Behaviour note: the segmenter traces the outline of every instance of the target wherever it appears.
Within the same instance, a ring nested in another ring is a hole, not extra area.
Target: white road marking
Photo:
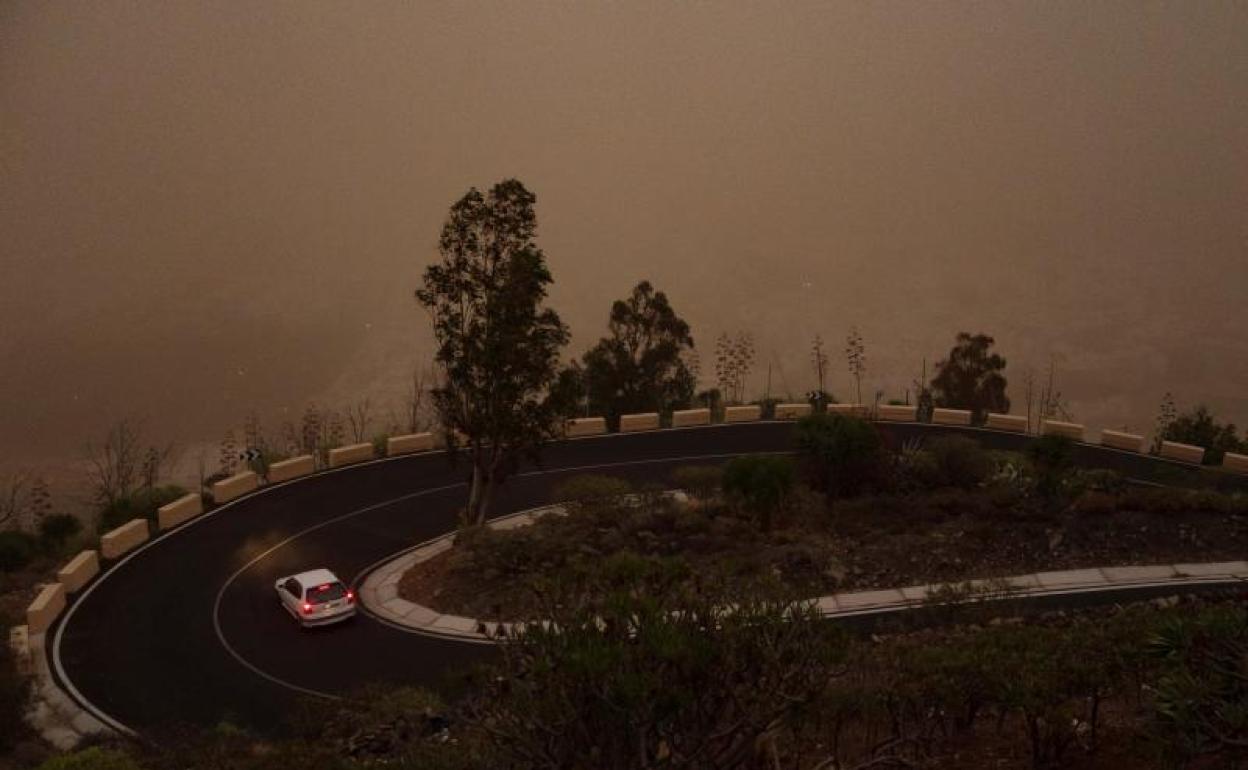
[[[135,731],[109,715],[86,698],[73,684],[64,668],[61,651],[64,630],[77,609],[105,579],[117,569],[144,551],[239,503],[289,485],[366,466],[445,454],[442,449],[423,453],[396,455],[319,471],[312,474],[261,487],[243,496],[224,504],[154,538],[128,554],[93,581],[74,601],[58,624],[53,640],[53,666],[60,683],[82,707],[102,722],[124,734],[135,736]],[[794,454],[790,451],[715,454],[589,465],[585,466],[528,472],[516,475],[521,477],[582,470],[600,469],[628,465],[731,457],[743,454]],[[760,425],[788,424],[788,420],[760,420],[746,423],[716,424],[709,426],[692,426],[624,434],[618,433],[566,438],[561,441],[586,441],[626,436]],[[214,604],[214,624],[221,642],[232,655],[250,670],[277,684],[299,691],[332,698],[337,697],[284,682],[262,671],[238,655],[229,645],[221,634]],[[256,561],[290,541],[323,526],[402,500],[436,491],[431,489],[396,498],[329,520],[297,534],[262,555]],[[1164,464],[1185,466],[1186,464],[1097,444],[1077,443],[1104,451],[1136,457],[1145,457]],[[1003,432],[980,427],[958,426],[959,431],[997,433]],[[360,574],[362,575],[394,556],[378,561]],[[222,594],[241,569],[222,588],[218,595],[218,604]],[[435,489],[447,489],[466,484],[462,483]],[[1164,486],[1155,482],[1141,482],[1149,485]],[[369,617],[383,621],[366,612]],[[441,639],[451,638],[437,635]]]

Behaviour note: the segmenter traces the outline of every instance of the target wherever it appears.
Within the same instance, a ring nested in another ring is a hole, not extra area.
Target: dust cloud
[[[813,386],[808,343],[817,332],[838,351],[851,323],[866,337],[867,389],[899,398],[922,366],[944,355],[959,330],[994,334],[1015,387],[1024,368],[1054,363],[1075,416],[1090,425],[1148,431],[1164,391],[1242,424],[1248,421],[1248,43],[1248,6],[1241,2],[1168,3],[350,3],[15,2],[0,6],[0,466],[70,463],[118,417],[140,418],[155,439],[210,443],[254,408],[271,429],[313,403],[336,407],[369,395],[382,415],[431,352],[427,320],[411,298],[448,206],[468,189],[515,175],[537,194],[541,240],[556,280],[550,302],[573,327],[575,355],[604,332],[608,304],[644,277],[665,291],[693,327],[709,385],[712,341],[721,332],[751,331],[760,355],[749,389],[797,394]],[[834,356],[832,390],[846,396],[850,374]]]

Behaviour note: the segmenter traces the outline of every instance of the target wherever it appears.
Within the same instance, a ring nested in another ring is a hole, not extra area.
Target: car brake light
[[[349,603],[354,603],[355,599],[355,595],[354,595],[353,591],[348,590],[346,593],[346,598]]]
[[[305,602],[302,606],[302,610],[304,614],[309,614],[312,610],[312,605]]]

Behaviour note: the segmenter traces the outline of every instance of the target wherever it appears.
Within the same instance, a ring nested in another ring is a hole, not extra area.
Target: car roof
[[[305,588],[312,587],[327,583],[340,582],[338,578],[328,569],[315,569],[291,576],[296,580]]]

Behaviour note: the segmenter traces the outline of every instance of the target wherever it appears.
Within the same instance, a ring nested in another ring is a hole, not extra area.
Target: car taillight
[[[355,599],[355,596],[353,591],[348,590],[346,593],[346,598],[349,603],[354,603]]]
[[[302,606],[302,610],[304,614],[310,614],[313,608],[310,603],[304,603]]]

